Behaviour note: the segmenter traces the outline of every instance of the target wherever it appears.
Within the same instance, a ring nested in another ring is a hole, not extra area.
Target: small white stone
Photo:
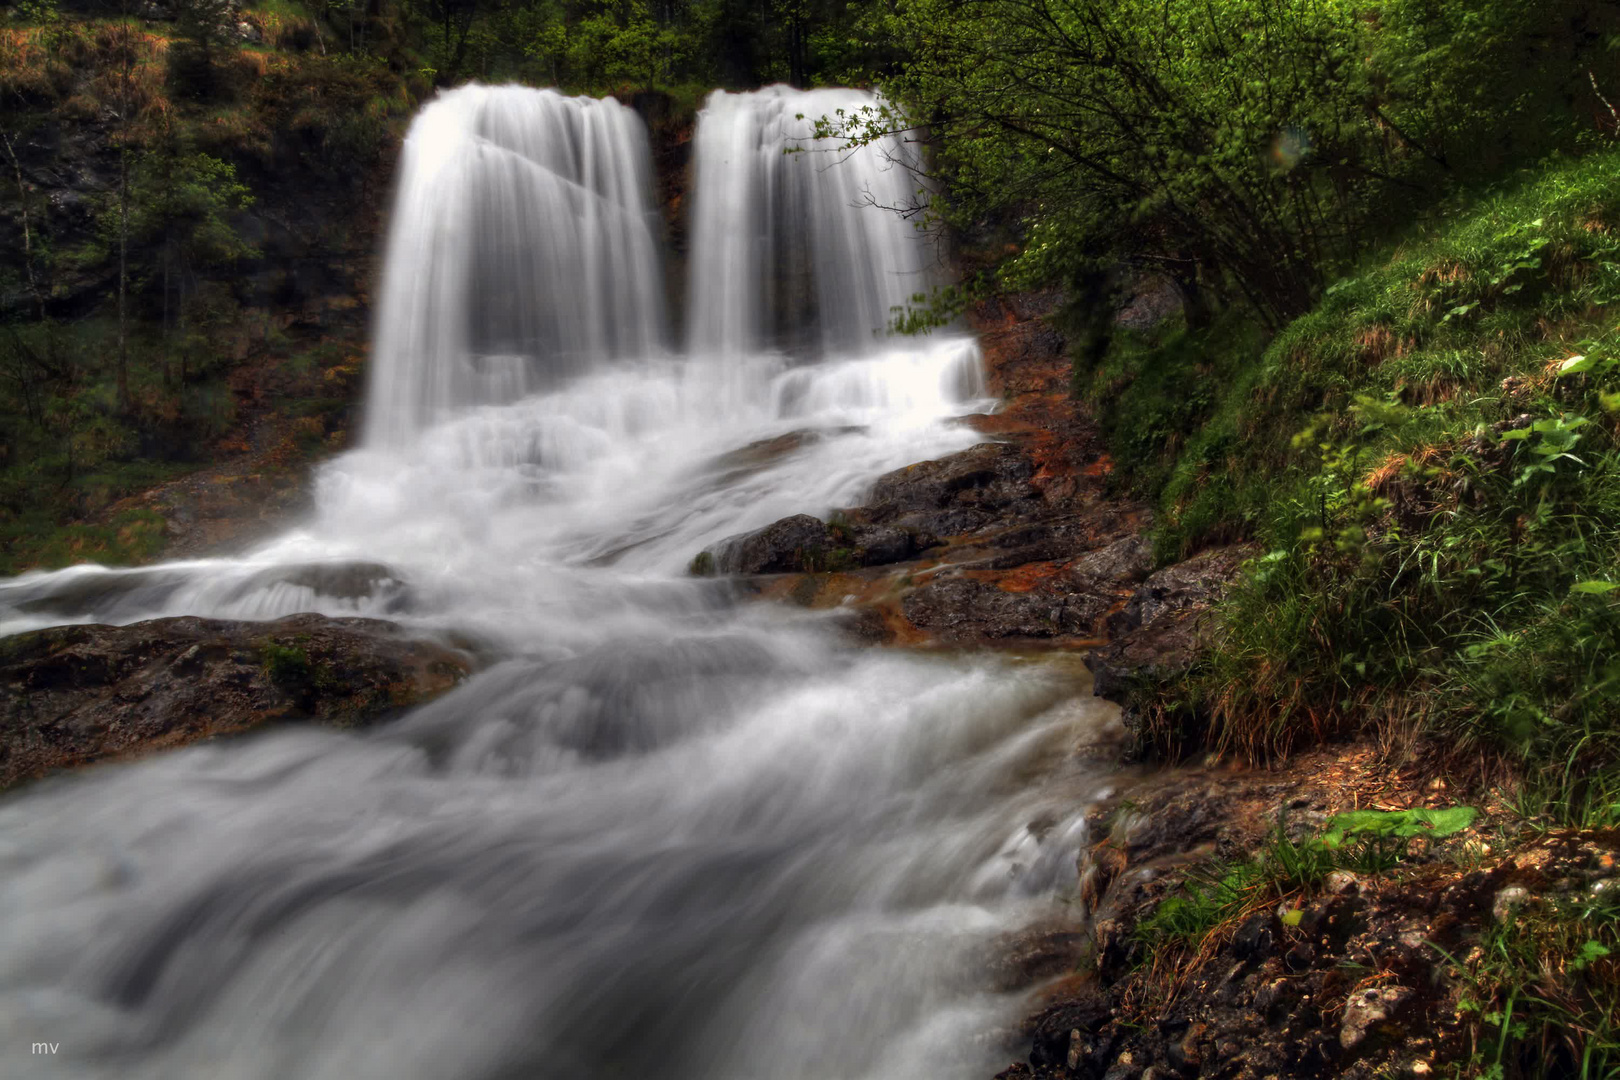
[[[1509,886],[1497,892],[1492,902],[1492,915],[1498,921],[1505,921],[1511,916],[1512,912],[1525,903],[1529,898],[1529,891],[1521,886]]]

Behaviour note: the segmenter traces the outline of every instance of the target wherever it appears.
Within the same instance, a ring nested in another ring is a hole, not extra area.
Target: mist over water
[[[464,87],[425,107],[407,144],[389,245],[364,446],[322,467],[310,520],[245,555],[118,571],[87,567],[0,582],[0,629],[185,614],[264,619],[298,611],[377,615],[481,643],[494,662],[447,697],[369,733],[279,729],[32,785],[0,802],[0,1055],[42,1040],[62,1044],[51,1059],[21,1062],[41,1075],[106,1078],[987,1077],[1006,1057],[989,1033],[1021,1008],[984,973],[998,936],[1052,911],[1073,880],[1082,811],[1103,783],[1072,752],[1110,719],[1072,663],[850,648],[821,615],[741,602],[728,583],[688,578],[685,565],[706,544],[786,515],[854,504],[881,473],[979,441],[957,418],[990,408],[971,338],[886,339],[872,333],[931,258],[913,231],[860,201],[901,148],[873,148],[832,169],[780,150],[798,136],[785,119],[871,98],[849,91],[715,96],[699,122],[690,348],[668,350],[641,123],[621,106],[514,88]],[[719,284],[770,277],[792,246],[813,250],[817,344],[775,338],[777,298]],[[746,233],[713,193],[729,184],[804,207],[750,217]]]

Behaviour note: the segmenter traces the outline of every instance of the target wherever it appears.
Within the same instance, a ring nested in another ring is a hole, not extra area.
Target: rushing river
[[[86,567],[0,582],[0,629],[188,614],[261,619],[299,611],[375,615],[479,645],[495,662],[448,696],[368,734],[282,728],[35,784],[0,800],[0,1074],[165,1080],[192,1078],[985,1078],[1007,1055],[987,1034],[1019,1013],[1019,996],[994,990],[984,960],[1000,936],[1054,910],[1073,886],[1083,810],[1103,782],[1074,751],[1110,721],[1073,665],[1049,659],[853,649],[820,615],[740,602],[728,583],[687,577],[686,563],[708,544],[787,515],[853,504],[882,472],[975,443],[960,417],[990,408],[971,338],[886,339],[879,332],[893,306],[926,287],[935,253],[909,222],[884,210],[918,195],[901,145],[836,155],[802,139],[810,118],[872,102],[853,90],[714,95],[699,121],[685,342],[669,330],[644,128],[620,105],[514,88],[463,87],[424,108],[406,145],[385,268],[364,445],[321,469],[312,518],[244,556],[123,571]]]

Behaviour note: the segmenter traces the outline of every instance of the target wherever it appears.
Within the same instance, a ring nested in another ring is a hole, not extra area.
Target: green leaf
[[[1573,970],[1578,971],[1583,970],[1595,961],[1611,956],[1611,950],[1598,941],[1588,940],[1580,948],[1575,959],[1570,962],[1569,967]]]
[[[1571,586],[1571,593],[1590,595],[1604,595],[1620,588],[1620,583],[1600,580],[1589,580],[1578,582]]]
[[[1579,374],[1589,370],[1598,362],[1596,357],[1585,355],[1577,355],[1564,360],[1559,366],[1558,373],[1560,377],[1567,375]]]
[[[1479,811],[1473,807],[1463,806],[1412,811],[1413,817],[1427,826],[1427,835],[1437,838],[1441,838],[1453,835],[1470,827],[1478,817]]]

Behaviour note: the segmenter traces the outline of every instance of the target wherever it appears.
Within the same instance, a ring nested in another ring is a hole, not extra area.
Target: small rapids
[[[0,1049],[7,1074],[139,1080],[285,1078],[985,1078],[1007,1058],[991,1034],[1022,1008],[986,974],[1000,938],[1062,906],[1084,838],[1081,814],[1108,779],[1074,753],[1112,721],[1075,665],[1055,659],[854,649],[818,614],[743,602],[727,582],[688,577],[687,562],[707,544],[787,515],[855,504],[881,473],[978,442],[960,418],[992,408],[971,338],[887,339],[837,330],[808,354],[760,335],[669,351],[643,244],[645,136],[632,112],[545,92],[468,87],[425,108],[407,147],[391,239],[366,444],[319,471],[314,513],[297,528],[244,555],[125,570],[85,567],[0,581],[0,630],[189,614],[260,620],[300,611],[372,615],[477,645],[489,666],[447,696],[369,733],[281,728],[32,784],[0,802]],[[697,134],[700,208],[714,176],[713,142],[766,142],[789,168],[825,168],[807,155],[784,155],[781,116],[825,112],[821,99],[776,89],[713,99]],[[871,226],[825,259],[847,261],[846,283],[925,272],[917,238],[853,194],[894,163],[885,159],[848,178],[850,199],[819,193],[818,230],[835,210]],[[572,284],[590,303],[557,294],[538,245],[563,260],[599,255]],[[496,346],[512,359],[508,382],[481,378]],[[713,208],[697,211],[701,230],[731,228]],[[48,1061],[18,1058],[40,1041],[60,1044]],[[699,233],[694,246],[712,253],[731,239]],[[473,283],[509,274],[501,299]],[[893,297],[882,294],[855,319],[881,316]],[[831,180],[772,180],[772,191]],[[769,325],[758,296],[747,324]],[[510,234],[488,224],[514,213]]]

